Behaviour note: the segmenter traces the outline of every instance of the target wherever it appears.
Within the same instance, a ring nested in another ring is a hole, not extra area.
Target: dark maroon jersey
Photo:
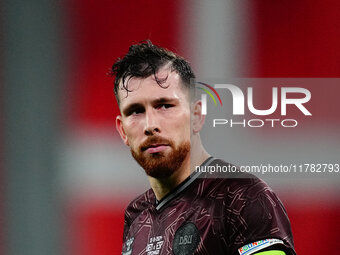
[[[195,172],[160,201],[156,201],[154,192],[150,189],[131,202],[126,210],[122,254],[126,255],[131,254],[135,255],[140,254],[146,255],[163,254],[186,255],[192,254],[235,255],[249,255],[261,251],[273,249],[285,251],[287,255],[295,255],[290,224],[287,214],[281,202],[267,184],[255,176],[243,173],[236,173],[226,178],[220,178],[214,177],[207,173]],[[209,166],[216,165],[228,166],[229,164],[221,160],[210,157],[201,166]]]

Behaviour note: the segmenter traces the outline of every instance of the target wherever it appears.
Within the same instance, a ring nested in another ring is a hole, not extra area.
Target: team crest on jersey
[[[254,242],[253,242],[242,247],[238,249],[240,255],[249,255],[275,244],[283,244],[283,241],[278,239],[274,239],[274,238],[272,239],[267,239]]]
[[[134,237],[132,237],[128,239],[124,244],[123,248],[122,255],[131,255],[132,253],[132,244],[134,240]]]
[[[177,229],[177,230],[174,237],[173,244],[173,249],[174,255],[187,255],[191,254],[195,251],[197,247],[200,242],[200,236],[199,231],[195,224],[191,222],[187,222],[183,224]]]

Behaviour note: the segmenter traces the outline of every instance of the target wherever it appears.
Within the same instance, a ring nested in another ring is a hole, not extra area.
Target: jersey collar
[[[189,176],[174,189],[171,191],[160,200],[158,201],[155,197],[155,209],[158,210],[159,210],[178,195],[192,183],[201,173],[200,171],[195,172],[195,171]],[[211,156],[205,160],[201,165],[201,166],[205,166],[210,164],[215,158]]]

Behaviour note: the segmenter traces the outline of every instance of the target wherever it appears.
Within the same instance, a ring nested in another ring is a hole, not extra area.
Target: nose
[[[145,119],[145,123],[144,134],[148,136],[150,136],[155,135],[155,134],[160,132],[161,131],[159,125],[158,119],[157,118],[157,114],[152,110],[154,109],[149,109],[151,110],[146,110]]]

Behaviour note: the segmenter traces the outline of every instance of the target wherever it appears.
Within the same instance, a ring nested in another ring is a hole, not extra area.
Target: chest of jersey
[[[183,199],[177,199],[165,208],[158,210],[154,206],[143,211],[134,221],[131,225],[123,249],[123,254],[145,254],[149,255],[158,254],[173,254],[177,255],[194,254],[227,254],[225,248],[226,246],[222,231],[222,224],[221,219],[224,215],[219,215],[222,211],[218,212],[215,208],[221,208],[220,203],[224,203],[222,200],[209,203],[208,201],[192,201],[188,203]]]

